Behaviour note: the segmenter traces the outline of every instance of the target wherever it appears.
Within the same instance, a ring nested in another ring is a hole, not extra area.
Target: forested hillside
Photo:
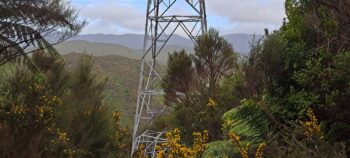
[[[92,57],[93,63],[93,70],[100,76],[107,79],[104,92],[105,98],[104,100],[106,104],[112,108],[111,111],[117,110],[122,113],[122,123],[132,128],[133,124],[133,119],[135,111],[137,92],[139,75],[139,71],[140,61],[114,55],[110,55],[108,56],[98,56]],[[67,65],[67,69],[73,69],[77,67],[80,59],[81,53],[71,53],[63,56]]]

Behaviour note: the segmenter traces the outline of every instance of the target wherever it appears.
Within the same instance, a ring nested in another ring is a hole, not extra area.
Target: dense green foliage
[[[349,140],[350,127],[350,111],[348,104],[350,98],[349,71],[349,54],[350,48],[349,41],[350,32],[348,28],[348,18],[343,17],[349,14],[350,5],[341,0],[331,4],[323,1],[302,1],[298,3],[291,1],[286,1],[286,8],[288,15],[289,22],[281,28],[281,32],[288,44],[284,53],[286,74],[290,80],[282,85],[285,87],[289,86],[290,88],[276,95],[292,96],[301,96],[300,99],[305,102],[304,106],[308,106],[316,110],[316,114],[318,115],[320,120],[324,125],[324,129],[331,141],[336,141]],[[280,85],[281,81],[277,81]]]
[[[21,1],[13,0],[0,2],[0,44],[0,78],[0,147],[1,157],[31,157],[35,158],[46,157],[119,157],[126,154],[124,141],[127,131],[119,126],[120,112],[110,113],[110,108],[104,101],[104,95],[106,79],[100,78],[92,71],[92,58],[85,55],[81,56],[77,68],[73,71],[67,71],[66,64],[51,45],[61,42],[78,33],[86,23],[78,19],[77,12],[71,7],[68,1],[52,0],[27,0]],[[8,61],[22,61],[20,57],[31,62],[16,62],[9,64]],[[31,58],[25,55],[32,52],[36,52]]]
[[[346,0],[336,0],[331,3],[325,0],[286,0],[286,17],[281,28],[273,32],[265,31],[265,37],[252,41],[252,49],[247,56],[239,58],[230,44],[214,29],[210,29],[207,34],[198,39],[194,49],[195,53],[190,55],[183,50],[170,54],[162,84],[165,94],[165,104],[171,107],[166,116],[161,117],[154,128],[170,129],[177,127],[175,136],[171,137],[171,133],[166,134],[175,145],[168,145],[168,150],[177,149],[173,151],[158,151],[162,157],[170,153],[180,155],[190,151],[185,147],[192,143],[201,148],[192,149],[204,157],[270,157],[335,157],[343,158],[350,154],[350,109],[348,105],[350,101],[350,3]],[[105,99],[107,79],[94,72],[92,56],[81,55],[78,63],[68,69],[60,55],[44,53],[53,48],[40,33],[46,32],[36,32],[37,36],[25,35],[33,27],[41,28],[49,26],[55,30],[65,30],[67,36],[77,33],[84,24],[77,21],[75,11],[61,1],[12,1],[0,2],[0,50],[0,91],[0,157],[6,158],[39,157],[125,157],[129,154],[124,141],[128,139],[127,130],[119,125],[120,113],[114,112],[115,108],[107,104],[113,101]],[[36,51],[30,59],[31,64],[20,62],[2,64],[24,53],[25,45],[11,44],[12,34],[28,45],[36,45],[40,48],[49,47],[49,49]],[[202,135],[197,131],[205,131],[205,141],[198,138]],[[26,20],[34,22],[30,25],[21,26]],[[42,11],[52,11],[45,17]],[[211,142],[206,145],[207,133]],[[183,138],[180,143],[180,130]],[[11,18],[18,22],[14,24]],[[193,141],[192,136],[198,136]],[[14,8],[20,11],[15,13]]]
[[[170,54],[169,57],[167,73],[163,80],[163,88],[166,93],[165,102],[168,106],[174,106],[174,126],[179,128],[184,134],[184,138],[190,140],[191,134],[196,131],[207,129],[212,140],[222,138],[221,131],[221,115],[226,111],[232,107],[232,105],[222,106],[216,106],[216,100],[219,100],[220,96],[221,79],[226,76],[231,76],[236,65],[237,56],[228,42],[223,39],[216,30],[210,29],[207,35],[204,36],[199,39],[195,48],[195,54],[189,55],[183,51]]]
[[[238,68],[230,67],[227,71],[235,72],[217,80],[212,80],[212,74],[218,72],[214,69],[206,68],[205,75],[211,77],[203,78],[202,73],[196,74],[197,71],[201,72],[201,61],[209,61],[206,57],[197,54],[193,64],[186,64],[189,58],[177,53],[171,56],[168,65],[168,75],[175,77],[177,81],[165,80],[167,84],[181,85],[179,80],[190,78],[204,82],[206,86],[192,87],[189,99],[194,101],[184,105],[184,101],[174,102],[176,109],[175,118],[188,124],[183,129],[216,129],[214,140],[226,135],[227,132],[233,132],[241,137],[241,139],[250,142],[253,148],[257,148],[259,144],[263,142],[267,143],[266,155],[273,157],[345,157],[345,151],[349,154],[350,113],[348,104],[350,100],[350,60],[349,56],[350,44],[349,16],[350,5],[344,0],[338,0],[332,3],[321,0],[286,0],[286,18],[280,30],[270,33],[266,29],[264,38],[253,41],[252,49],[248,56],[242,59]],[[196,52],[204,52],[205,56],[218,55],[216,49],[223,46],[218,43],[209,43],[202,45],[198,44],[201,48],[196,47]],[[207,154],[214,156],[219,152],[231,153],[225,149],[219,150],[222,143],[217,142],[210,145]],[[222,112],[226,112],[222,118],[224,124],[221,132],[217,115]],[[215,100],[216,108],[207,108],[208,98]],[[185,69],[194,69],[189,71],[197,75],[195,79],[190,75],[184,76]],[[224,64],[225,61],[215,60],[216,65]],[[175,87],[173,91],[183,92]],[[217,88],[211,87],[213,81]],[[215,109],[225,110],[220,112]],[[308,131],[313,131],[312,136]],[[223,54],[218,54],[226,58]],[[227,110],[229,106],[232,110]]]
[[[68,72],[65,68],[65,64],[61,58],[49,55],[40,52],[33,55],[33,60],[40,71],[30,69],[25,65],[14,65],[14,70],[1,81],[2,89],[0,113],[1,119],[0,126],[1,140],[0,138],[1,150],[1,154],[5,157],[113,157],[120,156],[127,153],[122,142],[125,138],[126,130],[117,125],[120,118],[120,113],[109,113],[109,107],[103,103],[104,80],[99,79],[91,70],[92,66],[92,61],[90,56],[83,55],[75,72]]]

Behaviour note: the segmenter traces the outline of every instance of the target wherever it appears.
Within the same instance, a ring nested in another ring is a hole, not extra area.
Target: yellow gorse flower
[[[38,112],[40,117],[43,118],[44,116],[44,111],[45,113],[44,107],[40,106],[39,108],[38,106]]]
[[[42,84],[36,84],[35,82],[34,87],[35,91],[39,91],[37,92],[44,90],[45,88],[46,87]],[[30,86],[30,88],[31,88],[31,87]]]
[[[261,143],[259,146],[259,147],[256,152],[255,157],[256,158],[262,158],[263,156],[263,152],[266,146],[266,144],[265,143]]]
[[[11,112],[13,112],[15,114],[24,114],[26,110],[24,106],[22,105],[18,105],[20,106],[12,106],[11,108]]]
[[[39,98],[43,105],[44,104],[50,106],[62,105],[63,103],[62,99],[61,99],[57,96],[50,97],[48,96],[42,95],[44,96],[42,96]]]
[[[230,127],[234,124],[234,121],[232,120],[225,120],[222,126],[224,129],[228,129]]]
[[[165,154],[164,150],[161,150],[163,149],[159,146],[156,146],[157,155],[155,156],[158,158],[165,158]]]
[[[211,98],[209,98],[207,105],[209,107],[216,107],[217,105],[217,103]]]
[[[318,122],[318,120],[315,115],[312,109],[310,107],[307,111],[307,115],[309,119],[309,121],[300,121],[301,126],[304,127],[305,130],[304,133],[308,138],[309,139],[313,136],[319,136],[322,140],[323,138],[323,131],[322,133],[321,128]]]
[[[147,157],[144,151],[145,147],[145,145],[144,144],[140,144],[138,147],[138,149],[135,154],[136,158],[147,158]]]
[[[191,158],[200,156],[207,148],[208,135],[208,131],[206,129],[202,132],[194,132],[193,135],[194,139],[194,143],[191,147],[187,147],[183,144],[180,143],[181,139],[180,133],[179,129],[176,129],[172,132],[167,132],[166,134],[166,138],[167,142],[162,144],[161,146],[157,146],[156,148],[157,152],[157,158],[172,158],[176,157],[187,158]],[[167,153],[165,153],[163,149],[167,149]]]
[[[119,121],[121,117],[121,113],[117,111],[116,110],[113,114],[113,117],[116,123],[117,122]]]
[[[248,151],[250,150],[250,146],[249,143],[245,146],[242,145],[240,137],[233,132],[232,131],[228,133],[229,138],[233,141],[235,145],[239,148],[241,157],[244,158],[249,158]],[[255,154],[255,158],[262,158],[263,154],[263,151],[266,145],[267,144],[263,143],[261,144],[260,144],[258,149],[257,150]]]
[[[228,133],[230,139],[234,141],[235,143],[240,144],[240,137],[233,132],[229,132],[231,133]]]
[[[56,129],[58,130],[56,131],[59,138],[57,139],[60,141],[64,143],[65,143],[70,140],[67,133],[60,130],[61,129]]]

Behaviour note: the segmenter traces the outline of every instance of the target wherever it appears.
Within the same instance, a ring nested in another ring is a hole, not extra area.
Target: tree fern
[[[223,120],[226,122],[228,131],[233,131],[238,135],[242,137],[242,140],[246,140],[254,144],[258,144],[262,142],[264,137],[268,134],[269,120],[265,113],[251,100],[247,100],[245,99],[241,101],[241,105],[235,108],[234,108],[227,112],[223,115]]]
[[[78,20],[76,12],[66,1],[60,0],[9,0],[0,2],[0,66],[7,62],[13,60],[32,52],[37,49],[46,49],[46,52],[55,53],[55,49],[51,45],[61,42],[78,33],[85,24],[87,22]],[[25,48],[31,48],[29,50]]]

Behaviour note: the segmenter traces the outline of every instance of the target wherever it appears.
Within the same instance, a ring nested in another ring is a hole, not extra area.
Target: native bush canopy
[[[198,40],[194,55],[187,56],[182,52],[176,52],[169,56],[167,75],[164,80],[164,87],[167,93],[166,98],[166,103],[171,102],[174,107],[175,124],[183,130],[184,135],[190,135],[190,131],[208,129],[211,141],[217,141],[209,144],[205,157],[223,157],[238,153],[241,157],[259,156],[257,149],[264,147],[265,155],[272,157],[324,157],[345,157],[349,152],[350,113],[348,105],[350,96],[349,45],[350,40],[349,19],[344,17],[349,15],[350,4],[345,0],[340,0],[331,3],[323,0],[286,0],[285,4],[287,17],[280,29],[272,32],[265,30],[265,37],[252,41],[251,52],[241,59],[231,58],[220,52],[234,52],[230,46],[225,46],[224,42],[212,42],[220,36],[209,31],[208,35]],[[185,93],[185,97],[174,95],[178,91]],[[230,142],[234,144],[231,151],[226,148]],[[176,87],[182,85],[192,85],[186,88]],[[188,60],[192,58],[193,64]],[[213,61],[210,65],[204,65]]]

